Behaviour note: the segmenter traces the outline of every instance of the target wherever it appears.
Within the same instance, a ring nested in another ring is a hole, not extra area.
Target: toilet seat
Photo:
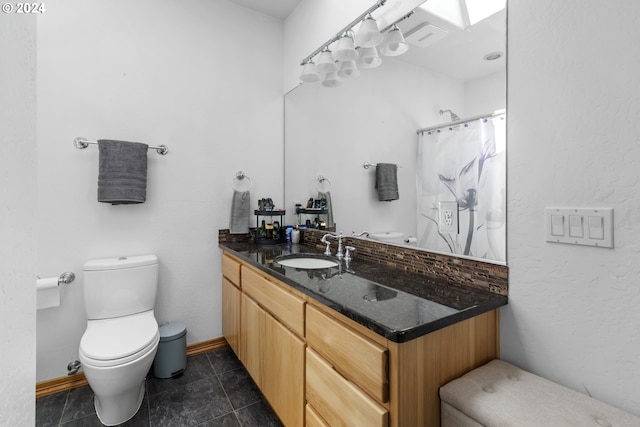
[[[81,339],[79,352],[83,363],[99,367],[106,367],[120,365],[139,358],[155,348],[158,344],[160,336],[157,323],[152,310],[146,312],[111,319],[89,320],[84,334]]]

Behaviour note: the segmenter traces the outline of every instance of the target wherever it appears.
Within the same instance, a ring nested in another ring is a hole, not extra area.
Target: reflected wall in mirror
[[[381,67],[361,71],[360,77],[347,79],[337,88],[327,88],[317,84],[304,83],[285,96],[285,206],[288,212],[295,212],[295,203],[306,205],[308,199],[318,197],[317,178],[321,176],[329,180],[333,215],[337,230],[347,233],[367,231],[372,236],[403,236],[386,242],[408,245],[438,252],[450,253],[504,263],[505,232],[491,235],[492,243],[467,245],[470,214],[465,206],[460,207],[460,228],[465,234],[444,236],[437,227],[428,227],[421,223],[424,213],[423,189],[426,182],[436,190],[434,194],[448,194],[448,198],[438,195],[427,203],[438,205],[439,201],[457,201],[453,191],[442,178],[445,165],[435,156],[431,160],[432,171],[427,175],[417,159],[426,152],[419,150],[422,138],[416,130],[450,122],[450,113],[441,114],[440,110],[451,110],[461,118],[488,114],[506,107],[506,78],[505,43],[506,13],[504,9],[476,24],[464,29],[423,8],[429,1],[415,11],[414,15],[400,24],[402,30],[408,35],[414,27],[433,25],[446,30],[446,35],[430,44],[419,38],[406,37],[411,46],[408,53],[397,57],[384,57]],[[363,168],[365,163],[397,163],[398,200],[379,202],[375,186],[375,167]],[[487,235],[477,214],[471,226],[475,239]],[[305,222],[308,217],[288,214],[287,223]],[[492,176],[505,176],[503,164],[492,166]],[[474,168],[476,183],[480,182],[481,158],[477,158]],[[503,56],[493,61],[483,60],[484,55],[501,51]],[[488,190],[482,197],[492,197],[491,205],[498,203]],[[504,194],[499,194],[500,204],[505,203]],[[497,149],[504,151],[504,134],[501,146]]]

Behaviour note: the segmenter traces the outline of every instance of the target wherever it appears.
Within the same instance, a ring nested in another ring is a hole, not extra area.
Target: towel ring
[[[328,179],[321,175],[320,174],[317,178],[316,184],[316,188],[318,192],[326,193],[327,192],[331,189],[331,183]]]
[[[232,188],[236,191],[250,191],[252,188],[252,181],[249,176],[245,175],[242,171],[238,171],[232,181]]]

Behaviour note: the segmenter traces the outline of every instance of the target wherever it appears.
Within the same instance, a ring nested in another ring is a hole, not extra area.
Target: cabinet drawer
[[[242,265],[242,289],[256,301],[289,328],[301,337],[304,333],[304,301],[271,282],[253,270]]]
[[[307,401],[324,421],[331,426],[347,426],[386,427],[388,423],[388,411],[371,398],[359,388],[336,372],[327,361],[311,349],[307,348],[306,353],[306,397]]]
[[[308,404],[305,407],[305,427],[331,427],[325,423],[318,413],[313,409],[313,407]]]
[[[389,391],[388,368],[388,350],[364,337],[336,320],[322,313],[308,304],[306,311],[306,342],[332,364],[334,368],[347,378],[360,386],[368,393],[380,402],[384,403],[388,401]]]
[[[240,287],[240,268],[241,264],[230,256],[223,252],[222,261],[222,272],[223,276],[228,278],[236,287]]]

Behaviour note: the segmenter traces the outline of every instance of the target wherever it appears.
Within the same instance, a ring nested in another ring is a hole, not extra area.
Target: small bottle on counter
[[[300,229],[298,228],[296,228],[292,230],[291,235],[291,242],[294,243],[300,243]]]

